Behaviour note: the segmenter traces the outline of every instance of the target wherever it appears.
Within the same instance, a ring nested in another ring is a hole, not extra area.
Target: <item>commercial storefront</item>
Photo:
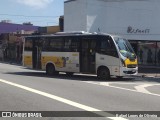
[[[5,61],[16,62],[21,63],[22,57],[23,44],[22,40],[23,36],[30,35],[36,31],[38,30],[38,26],[34,26],[29,24],[29,25],[9,23],[5,22],[0,22],[0,60]]]
[[[131,40],[130,42],[134,49],[138,57],[139,66],[140,65],[147,65],[156,66],[160,66],[160,41],[142,41],[138,40],[138,41]]]
[[[160,7],[160,1],[158,0],[102,0],[69,0],[64,2],[64,31],[79,31],[96,32],[100,32],[118,35],[123,37],[129,40],[133,47],[138,57],[139,64],[145,66],[160,66],[160,13],[159,15]]]

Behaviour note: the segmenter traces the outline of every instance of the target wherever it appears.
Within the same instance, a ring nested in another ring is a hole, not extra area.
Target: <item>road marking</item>
[[[72,101],[61,97],[57,96],[41,91],[25,86],[15,83],[11,82],[1,79],[0,78],[0,82],[13,86],[17,87],[30,92],[34,93],[50,98],[54,100],[56,100],[63,103],[76,107],[82,109],[86,111],[89,111],[97,114],[101,116],[111,116],[109,115],[114,116],[109,113],[105,112],[104,112],[101,110],[88,106]],[[113,120],[127,120],[127,119],[119,117],[105,117]],[[102,112],[99,112],[100,111]]]
[[[149,84],[145,84],[143,85],[135,86],[134,88],[139,92],[150,94],[152,93],[150,92],[146,89],[144,88],[151,86],[155,86],[150,84]]]
[[[148,92],[144,92],[143,90],[139,90],[139,91],[126,88],[114,86],[112,85],[109,84],[111,83],[106,83],[106,85],[105,85],[104,81],[102,85],[102,82],[98,82],[86,81],[81,81],[86,83],[98,85],[105,86],[118,89],[130,91],[134,92],[147,94],[156,96],[160,97],[160,95],[158,94],[156,94]],[[160,85],[160,84],[152,84],[155,85]],[[142,93],[142,91],[143,91],[143,92]]]

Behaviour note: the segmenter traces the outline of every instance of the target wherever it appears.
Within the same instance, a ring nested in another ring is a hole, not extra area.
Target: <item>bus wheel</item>
[[[110,73],[108,69],[104,67],[100,68],[99,67],[97,74],[98,78],[102,79],[103,80],[108,80],[110,77]]]
[[[115,76],[119,79],[122,79],[124,77],[122,76]]]
[[[73,76],[74,73],[72,72],[66,72],[66,75],[69,76]]]
[[[55,74],[55,69],[54,65],[50,64],[48,64],[46,68],[46,74],[50,76]]]

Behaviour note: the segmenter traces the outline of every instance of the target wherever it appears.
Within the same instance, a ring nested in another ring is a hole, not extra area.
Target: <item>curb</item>
[[[156,75],[158,74],[141,74],[143,75],[138,75],[135,77],[148,78],[157,78],[155,79],[159,78],[160,80],[160,74]]]

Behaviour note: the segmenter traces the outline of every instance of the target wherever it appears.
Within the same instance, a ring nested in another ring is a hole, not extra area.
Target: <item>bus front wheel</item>
[[[102,67],[98,69],[97,74],[98,78],[99,78],[103,80],[108,80],[110,78],[110,74],[109,69],[105,67]]]

